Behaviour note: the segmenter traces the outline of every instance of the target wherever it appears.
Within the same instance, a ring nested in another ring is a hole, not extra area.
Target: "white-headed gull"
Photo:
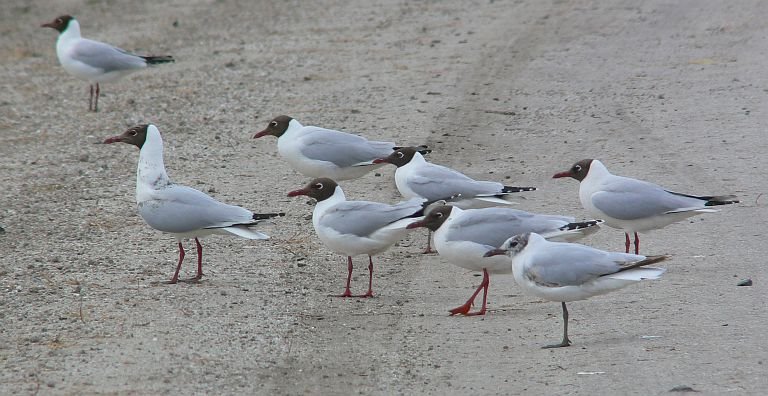
[[[637,233],[662,228],[670,224],[701,213],[718,212],[713,206],[739,203],[734,195],[716,196],[696,196],[669,191],[653,183],[611,174],[598,159],[585,159],[574,164],[569,170],[555,174],[553,178],[572,177],[580,182],[579,197],[583,207],[593,216],[605,219],[606,225],[625,231],[625,252],[630,253],[630,233],[634,233],[635,254],[639,254],[639,237]]]
[[[320,240],[332,251],[347,256],[348,274],[345,291],[337,297],[353,297],[350,290],[350,285],[353,268],[352,257],[364,254],[369,256],[369,286],[366,294],[354,297],[372,297],[372,275],[373,271],[372,256],[384,251],[408,234],[407,226],[416,219],[421,219],[425,203],[421,200],[415,199],[392,205],[377,202],[359,201],[347,201],[341,187],[333,180],[326,178],[319,178],[311,181],[305,188],[289,192],[288,197],[308,196],[317,200],[312,217],[313,225]]]
[[[133,72],[153,65],[174,62],[172,56],[140,56],[102,42],[82,38],[78,21],[70,15],[61,15],[51,22],[40,25],[54,29],[59,32],[56,48],[58,58],[63,68],[75,77],[90,82],[90,91],[89,110],[97,111],[100,92],[99,83],[111,82]]]
[[[446,200],[452,205],[457,206],[463,209],[488,207],[513,204],[508,199],[515,193],[536,190],[536,187],[520,187],[506,186],[498,182],[486,181],[477,181],[455,170],[439,165],[427,162],[416,148],[406,147],[396,150],[387,157],[374,160],[373,163],[389,163],[396,166],[395,179],[397,189],[406,198],[422,198],[429,201]],[[428,245],[424,253],[431,253],[430,239],[428,236]]]
[[[171,182],[165,170],[163,159],[163,142],[159,131],[156,126],[149,124],[132,127],[122,134],[105,140],[104,144],[121,142],[137,146],[140,150],[137,172],[136,193],[139,215],[154,229],[174,235],[178,241],[179,259],[175,273],[169,283],[176,284],[185,254],[181,240],[194,237],[197,246],[198,260],[197,275],[187,281],[197,281],[203,276],[202,267],[202,246],[197,238],[212,234],[234,235],[249,239],[269,239],[267,235],[250,229],[262,220],[285,215],[281,213],[256,214],[241,207],[224,204],[197,190]]]
[[[667,256],[646,256],[604,251],[578,244],[547,241],[544,237],[535,233],[527,233],[512,237],[499,248],[490,250],[485,253],[486,257],[504,257],[511,262],[515,281],[521,286],[525,293],[547,300],[561,302],[564,322],[563,340],[560,344],[544,346],[546,348],[571,346],[568,336],[568,314],[566,302],[582,300],[616,290],[645,279],[656,279],[664,273],[665,269],[646,266],[666,260]]]
[[[278,151],[282,158],[289,163],[292,168],[303,175],[314,178],[319,178],[323,177],[338,181],[353,179],[361,177],[371,170],[381,167],[383,165],[372,163],[374,159],[386,156],[398,147],[392,142],[371,141],[363,137],[349,133],[312,126],[304,126],[297,120],[289,116],[281,115],[270,121],[266,129],[254,135],[254,139],[269,135],[278,137]],[[425,147],[420,147],[425,152],[429,152]]]
[[[535,214],[515,209],[498,207],[463,210],[457,207],[445,205],[433,208],[421,221],[413,222],[408,228],[426,227],[434,232],[435,246],[439,254],[453,264],[466,269],[483,272],[483,279],[481,283],[465,304],[450,310],[451,315],[459,314],[468,315],[484,315],[486,310],[486,302],[489,283],[489,274],[508,274],[512,272],[512,268],[507,258],[495,257],[484,258],[484,254],[490,249],[499,247],[506,239],[518,234],[528,232],[537,232],[556,240],[575,240],[598,230],[601,220],[591,220],[577,223],[574,218],[562,216]],[[481,290],[484,290],[482,308],[473,314],[469,312],[475,298]]]

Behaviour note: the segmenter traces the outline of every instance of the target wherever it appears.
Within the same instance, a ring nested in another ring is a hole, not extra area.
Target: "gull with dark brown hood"
[[[625,251],[629,253],[631,244],[630,233],[634,233],[635,254],[639,253],[639,233],[662,228],[671,224],[698,214],[716,212],[714,206],[734,204],[739,202],[734,195],[712,196],[698,196],[669,191],[656,184],[631,178],[611,174],[598,159],[586,159],[577,162],[566,171],[555,174],[553,178],[572,178],[580,182],[579,197],[583,207],[593,216],[603,219],[608,226],[625,231]]]
[[[249,239],[269,239],[267,235],[251,229],[263,220],[284,215],[284,213],[272,213],[256,214],[241,207],[224,204],[205,194],[192,188],[171,182],[165,170],[163,159],[163,143],[159,130],[153,124],[145,124],[130,128],[122,134],[106,139],[104,144],[124,143],[136,146],[140,149],[136,182],[136,199],[139,213],[148,225],[157,230],[175,235],[179,249],[179,260],[174,275],[168,283],[177,283],[185,253],[181,240],[194,237],[197,248],[198,257],[197,276],[183,281],[199,281],[202,277],[202,246],[198,238],[213,234],[234,235]]]
[[[172,62],[175,60],[170,56],[143,56],[134,54],[108,44],[88,39],[82,38],[78,21],[70,15],[62,15],[50,22],[42,24],[41,27],[51,28],[59,32],[56,48],[58,58],[62,66],[67,72],[80,79],[90,82],[90,91],[89,110],[97,111],[100,92],[100,83],[111,82],[131,73],[154,65]]]
[[[386,157],[373,160],[376,164],[388,163],[396,166],[395,178],[396,186],[401,195],[407,199],[420,198],[430,201],[445,200],[450,204],[465,209],[510,205],[515,203],[509,200],[517,193],[537,190],[536,187],[524,187],[506,186],[498,182],[486,181],[477,181],[457,171],[447,167],[427,162],[416,147],[405,147],[396,150]],[[428,235],[428,245],[424,253],[431,253],[430,239]]]
[[[555,240],[576,240],[599,230],[600,220],[592,220],[576,223],[574,218],[563,216],[535,214],[503,207],[499,207],[464,210],[458,207],[445,205],[433,208],[423,220],[412,223],[407,228],[425,227],[434,232],[435,245],[437,252],[449,262],[462,268],[484,273],[482,281],[470,298],[462,305],[449,311],[451,315],[485,315],[489,284],[489,274],[508,274],[512,272],[512,268],[508,260],[498,257],[483,257],[486,252],[501,245],[508,237],[527,232],[537,232]],[[483,292],[483,302],[480,310],[470,314],[470,309],[481,289]]]
[[[314,178],[326,177],[338,181],[358,178],[383,165],[373,163],[374,159],[387,155],[398,148],[393,142],[372,141],[354,134],[312,126],[304,126],[297,120],[289,116],[283,115],[273,118],[264,130],[255,134],[254,138],[269,136],[278,137],[277,146],[280,156],[295,170],[303,175]],[[422,151],[427,152],[426,147],[420,147]]]
[[[347,256],[348,274],[345,291],[338,297],[373,297],[372,280],[373,269],[372,256],[384,251],[408,234],[407,226],[415,219],[422,219],[424,202],[418,199],[411,200],[394,205],[365,201],[347,201],[341,187],[333,180],[326,178],[319,178],[313,180],[303,188],[289,192],[288,197],[308,196],[318,201],[313,212],[312,220],[316,233],[325,246],[336,253]],[[364,295],[353,296],[350,289],[351,278],[353,269],[352,257],[366,254],[369,258],[369,282],[367,291]]]

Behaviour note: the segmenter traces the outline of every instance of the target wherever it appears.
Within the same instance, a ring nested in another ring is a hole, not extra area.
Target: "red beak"
[[[494,249],[486,252],[483,257],[490,257],[500,255],[505,255],[506,253],[506,251],[501,249]]]
[[[122,136],[120,135],[116,136],[115,136],[107,138],[103,143],[104,144],[110,144],[118,142],[122,142]]]
[[[422,219],[421,221],[417,221],[409,224],[409,225],[406,226],[406,229],[413,229],[423,227],[425,226],[425,223]]]
[[[40,27],[44,27],[53,28],[53,23],[51,22],[47,22],[49,23],[45,23],[40,26]]]
[[[253,138],[256,139],[256,138],[260,138],[269,134],[268,130],[264,130],[255,134]]]
[[[386,163],[388,162],[386,158],[377,158],[372,161],[373,164],[377,164]]]
[[[288,193],[288,197],[294,197],[304,195],[308,195],[308,191],[305,189],[300,189],[298,190],[291,191]]]
[[[563,171],[565,172],[560,172],[555,174],[553,177],[554,178],[560,178],[571,177],[571,172],[569,171]]]

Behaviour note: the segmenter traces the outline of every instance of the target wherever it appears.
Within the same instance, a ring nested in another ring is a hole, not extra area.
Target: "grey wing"
[[[390,155],[395,145],[391,142],[370,141],[363,137],[343,132],[315,127],[305,127],[312,129],[301,136],[302,147],[301,152],[308,158],[330,162],[340,167],[348,167],[363,162],[367,162]]]
[[[172,185],[158,191],[153,200],[140,203],[139,210],[141,215],[150,226],[162,231],[174,233],[183,233],[201,229],[226,227],[238,224],[248,224],[254,222],[252,212],[241,207],[224,204],[197,190],[182,185]]]
[[[92,67],[108,72],[113,71],[137,69],[142,68],[146,66],[146,61],[139,56],[113,46],[93,40],[83,39],[74,46],[71,54],[73,58]]]
[[[501,183],[482,181],[477,181],[455,170],[442,166],[434,164],[429,164],[419,168],[418,171],[410,175],[407,181],[410,188],[417,194],[429,200],[447,199],[456,195],[460,195],[469,198],[481,195],[491,195],[500,193],[503,188]]]
[[[643,260],[644,256],[620,253],[606,252],[583,245],[567,243],[551,243],[544,249],[539,250],[529,258],[532,264],[527,268],[526,275],[533,281],[539,284],[552,287],[565,286],[578,286],[602,276],[619,272],[621,264]]]
[[[466,240],[496,248],[502,245],[505,240],[515,235],[528,232],[545,233],[556,229],[573,221],[573,217],[541,215],[508,208],[485,208],[483,209],[470,209],[463,212],[461,217],[448,223],[449,228],[447,236],[447,240]]]
[[[338,204],[324,214],[318,223],[322,226],[331,228],[342,234],[349,234],[359,236],[368,236],[385,226],[399,220],[419,213],[422,209],[421,200],[414,199],[394,205],[390,205],[382,203],[362,201],[349,201]]]
[[[681,209],[703,207],[704,201],[694,198],[673,194],[654,184],[638,180],[626,178],[617,178],[617,180],[608,185],[604,190],[593,194],[591,198],[593,205],[608,216],[621,220],[632,220],[650,217]]]

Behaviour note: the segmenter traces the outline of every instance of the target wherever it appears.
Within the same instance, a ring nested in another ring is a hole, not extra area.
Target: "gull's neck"
[[[325,212],[331,208],[339,203],[346,201],[346,198],[340,186],[336,186],[335,189],[334,194],[330,197],[322,201],[318,201],[314,209],[313,214],[313,224],[317,230],[317,225],[320,219]]]
[[[411,160],[405,165],[411,165],[411,164],[415,165],[422,164],[427,162],[424,158],[422,154],[420,152],[416,152]]]
[[[593,160],[590,165],[588,174],[583,181],[594,181],[599,180],[607,176],[610,176],[611,174],[603,164],[598,160]]]
[[[136,194],[137,202],[145,201],[148,198],[146,194],[165,187],[171,183],[164,167],[163,154],[163,142],[160,134],[158,130],[153,124],[148,127],[146,139],[140,151],[140,155],[137,170],[137,179]]]
[[[74,39],[80,39],[81,36],[80,26],[76,19],[72,19],[68,24],[67,28],[62,32],[60,33],[58,38],[58,42],[68,41]]]
[[[289,126],[281,137],[292,135],[296,133],[303,128],[303,125],[298,121],[296,119],[292,119],[289,123]]]

